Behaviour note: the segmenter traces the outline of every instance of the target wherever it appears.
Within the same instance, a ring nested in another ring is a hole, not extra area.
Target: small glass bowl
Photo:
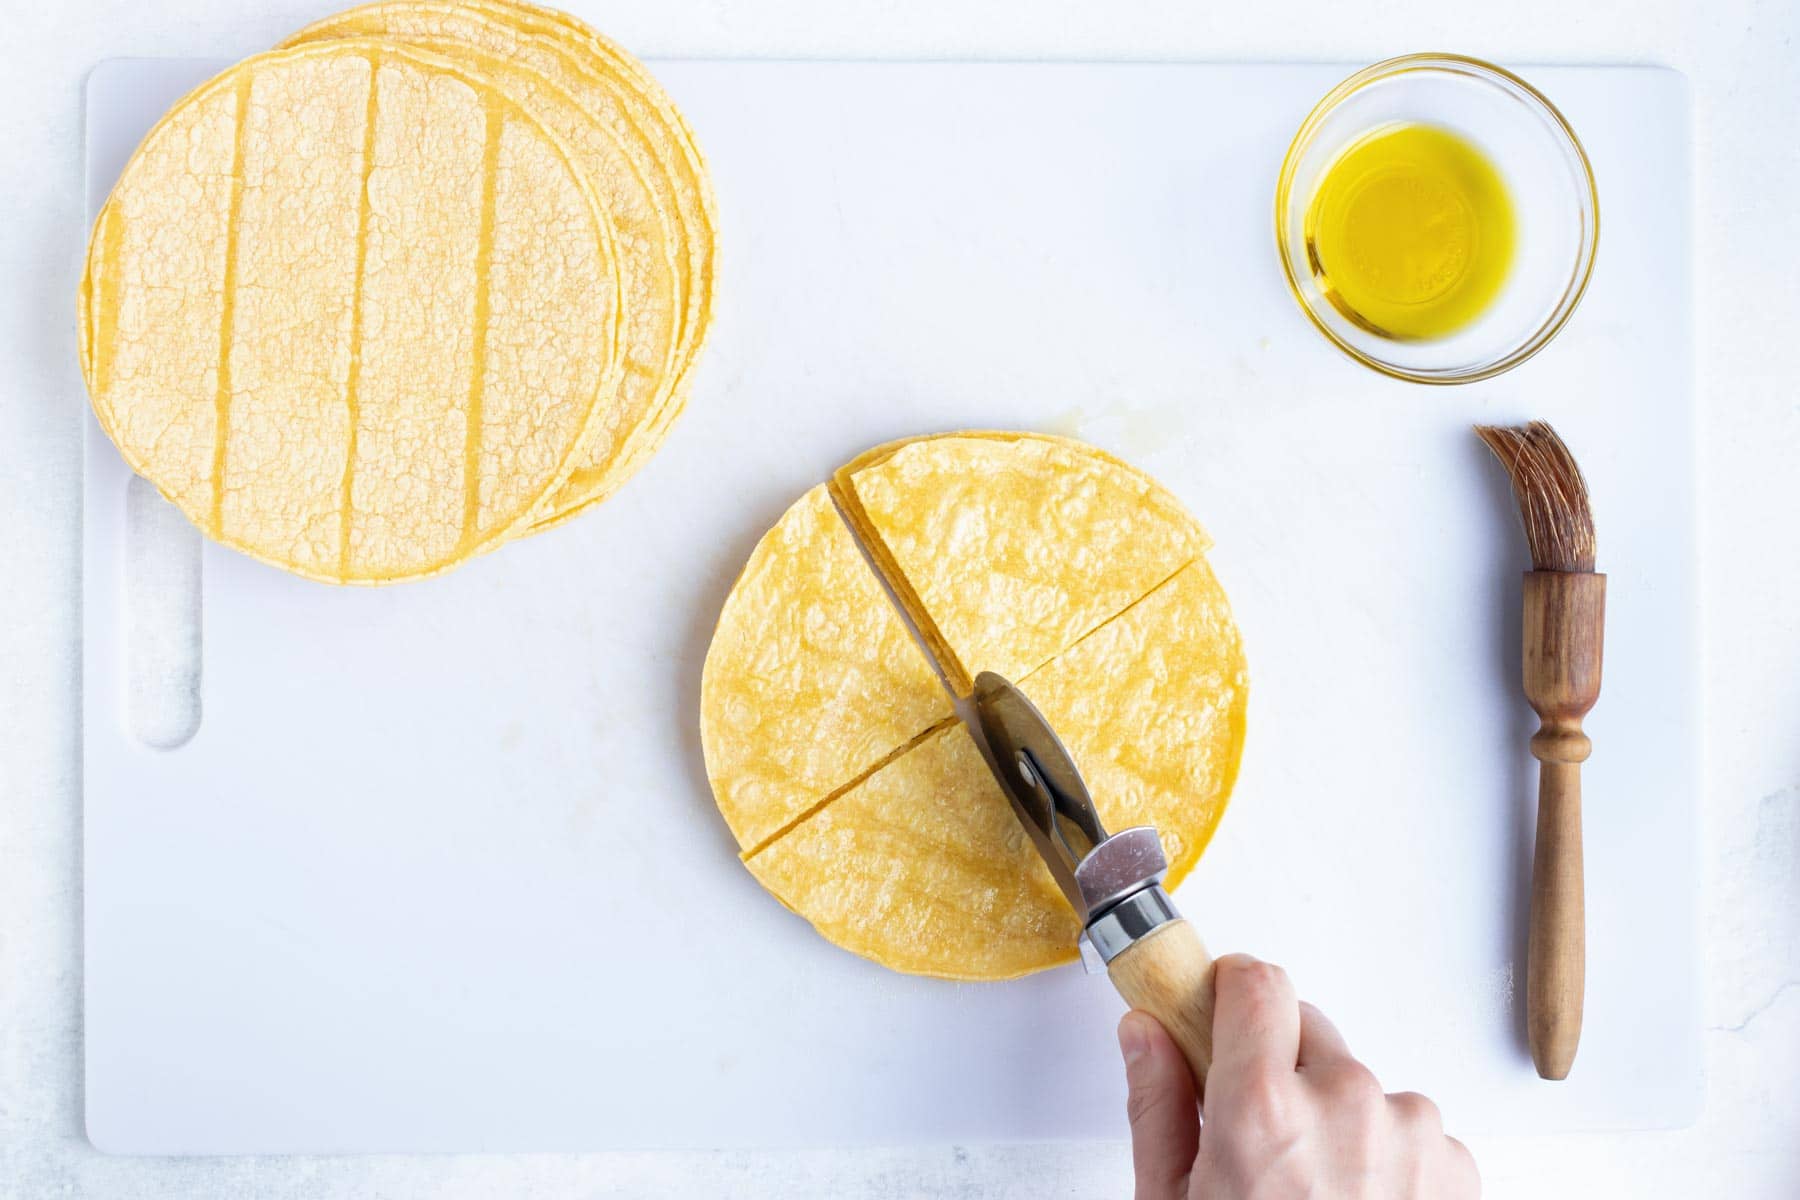
[[[1558,110],[1529,84],[1503,69],[1472,58],[1447,54],[1414,54],[1377,63],[1345,79],[1319,102],[1298,130],[1282,166],[1275,198],[1276,238],[1284,271],[1294,296],[1315,326],[1347,355],[1386,375],[1422,383],[1451,384],[1486,379],[1516,366],[1546,345],[1573,313],[1590,279],[1598,236],[1598,200],[1591,167],[1574,132]],[[1470,324],[1442,338],[1419,340],[1388,339],[1355,323],[1330,302],[1310,261],[1304,234],[1306,211],[1321,176],[1343,150],[1375,128],[1398,123],[1423,123],[1450,129],[1482,150],[1503,176],[1515,210],[1515,256],[1499,296]]]

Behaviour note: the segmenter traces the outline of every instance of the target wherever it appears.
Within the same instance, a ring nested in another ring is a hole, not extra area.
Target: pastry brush
[[[1585,979],[1585,932],[1580,767],[1592,749],[1581,722],[1597,700],[1601,682],[1605,576],[1595,572],[1595,533],[1585,482],[1568,448],[1548,424],[1536,421],[1521,427],[1476,426],[1476,431],[1509,472],[1534,568],[1523,577],[1523,681],[1526,698],[1541,720],[1529,747],[1541,766],[1530,904],[1526,984],[1527,1034],[1533,1061],[1541,1078],[1561,1081],[1569,1074],[1581,1034]]]

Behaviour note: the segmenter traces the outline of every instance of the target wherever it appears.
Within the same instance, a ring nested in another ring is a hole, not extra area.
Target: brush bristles
[[[1476,432],[1506,468],[1510,475],[1535,570],[1590,573],[1596,566],[1596,538],[1586,487],[1578,467],[1566,446],[1548,423],[1537,421],[1522,427],[1476,426]]]

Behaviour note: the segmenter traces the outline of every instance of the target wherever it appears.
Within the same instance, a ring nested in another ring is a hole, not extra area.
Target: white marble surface
[[[1481,1140],[1474,1144],[1491,1196],[1795,1196],[1800,1188],[1800,699],[1800,394],[1788,356],[1800,315],[1800,45],[1800,7],[1787,0],[1440,3],[1197,5],[1171,0],[1094,4],[996,0],[977,9],[956,1],[884,2],[666,0],[659,5],[570,4],[644,54],[1371,60],[1409,49],[1449,47],[1508,62],[1660,62],[1687,71],[1694,85],[1703,530],[1707,807],[1703,846],[1708,1098],[1700,1123],[1679,1133]],[[82,1138],[77,677],[80,382],[74,364],[72,297],[82,250],[80,87],[86,69],[103,57],[131,54],[244,55],[328,9],[294,0],[251,6],[220,0],[25,1],[8,6],[9,63],[0,85],[0,301],[0,749],[0,1196],[630,1196],[665,1193],[786,1196],[1112,1196],[1130,1192],[1123,1144],[762,1154],[195,1160],[137,1160],[100,1157]]]

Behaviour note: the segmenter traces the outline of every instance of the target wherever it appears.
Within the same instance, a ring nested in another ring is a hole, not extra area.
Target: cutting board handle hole
[[[201,722],[202,610],[202,536],[181,511],[143,478],[132,475],[125,494],[124,613],[126,641],[126,722],[131,735],[146,746],[166,750],[176,749],[194,738]]]

